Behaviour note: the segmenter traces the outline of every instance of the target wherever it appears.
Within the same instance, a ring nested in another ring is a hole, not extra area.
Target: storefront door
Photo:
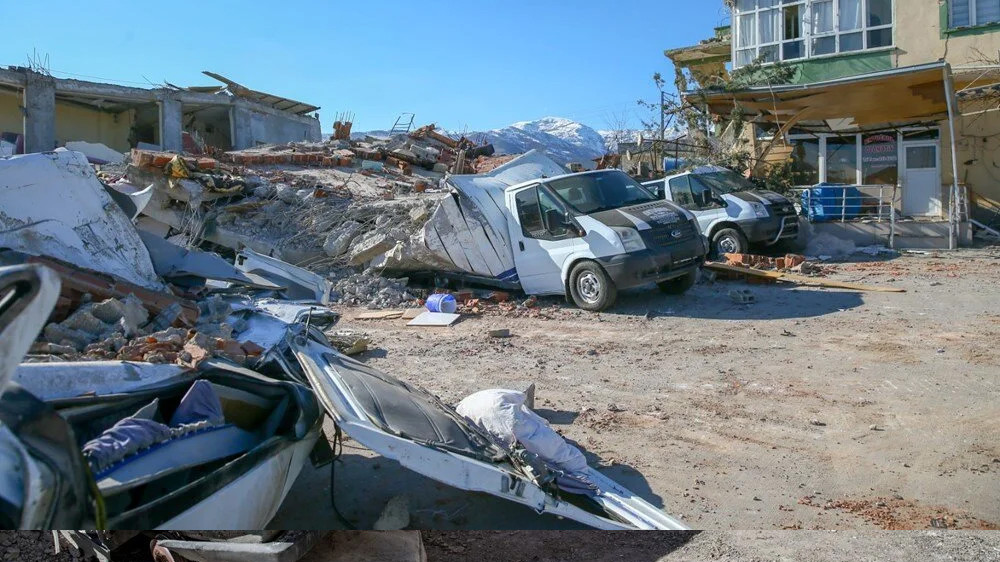
[[[936,142],[922,142],[918,143],[904,143],[903,150],[902,213],[907,216],[940,216],[942,212],[941,195],[941,182],[939,161],[938,146]]]

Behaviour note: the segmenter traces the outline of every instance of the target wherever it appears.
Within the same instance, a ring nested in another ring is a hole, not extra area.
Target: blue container
[[[452,314],[456,312],[457,308],[457,304],[456,299],[450,294],[438,293],[430,296],[427,300],[426,307],[429,311],[434,312],[447,313]]]

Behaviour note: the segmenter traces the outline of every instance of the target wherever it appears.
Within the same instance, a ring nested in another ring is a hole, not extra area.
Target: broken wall
[[[319,119],[278,112],[271,112],[260,109],[256,109],[242,103],[237,103],[232,109],[233,129],[233,148],[238,149],[250,148],[262,144],[280,144],[305,141],[318,142],[322,140]]]
[[[55,106],[55,131],[57,142],[60,146],[69,141],[75,141],[79,140],[102,143],[115,150],[125,152],[130,149],[129,140],[129,134],[133,118],[131,109],[120,113],[114,113],[91,109],[57,99]]]

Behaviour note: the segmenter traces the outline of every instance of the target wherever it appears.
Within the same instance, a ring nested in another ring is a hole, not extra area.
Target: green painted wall
[[[818,58],[790,64],[798,69],[792,82],[796,84],[805,84],[819,82],[892,69],[891,49],[883,51],[855,53],[837,56]]]

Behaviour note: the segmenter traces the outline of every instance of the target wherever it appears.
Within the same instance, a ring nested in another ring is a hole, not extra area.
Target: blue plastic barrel
[[[456,312],[457,308],[457,304],[456,300],[451,294],[441,293],[431,295],[427,300],[426,307],[430,312],[439,312],[452,314]]]

